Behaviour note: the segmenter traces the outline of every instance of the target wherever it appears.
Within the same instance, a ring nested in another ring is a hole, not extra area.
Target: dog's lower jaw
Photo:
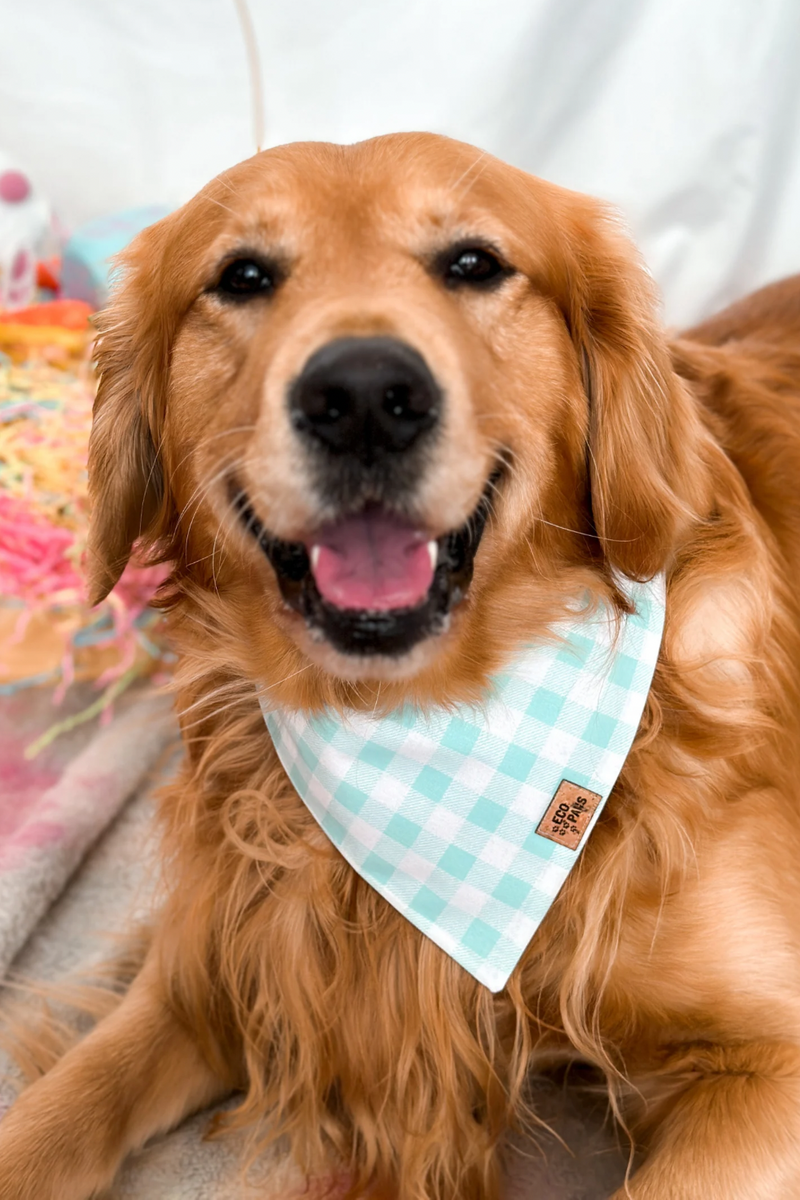
[[[443,619],[441,631],[436,635],[419,642],[404,654],[396,656],[346,654],[334,648],[321,633],[309,627],[303,619],[286,605],[284,609],[285,630],[308,660],[334,679],[348,683],[398,683],[418,677],[441,653],[454,621],[459,619],[460,614],[448,615]]]

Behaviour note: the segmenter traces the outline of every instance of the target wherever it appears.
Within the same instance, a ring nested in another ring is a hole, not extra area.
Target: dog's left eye
[[[272,292],[275,287],[275,275],[267,267],[254,259],[242,258],[229,263],[224,269],[214,290],[232,298],[243,299]]]
[[[459,286],[464,285],[481,286],[497,282],[510,272],[494,253],[483,247],[461,247],[445,256],[443,263],[445,283],[450,286]]]

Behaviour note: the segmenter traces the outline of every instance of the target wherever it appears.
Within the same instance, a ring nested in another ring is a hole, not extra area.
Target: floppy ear
[[[140,538],[151,545],[165,534],[169,518],[170,500],[165,494],[158,453],[167,382],[171,333],[161,290],[161,266],[169,218],[139,235],[121,259],[122,279],[108,307],[97,316],[98,338],[95,349],[99,379],[89,450],[89,487],[91,513],[85,565],[90,603],[95,604],[104,598],[117,582],[130,556],[133,543]]]
[[[647,579],[665,568],[682,534],[706,511],[706,470],[701,456],[702,426],[686,384],[673,370],[664,331],[659,319],[656,290],[641,260],[613,214],[595,202],[580,198],[573,213],[575,237],[565,310],[582,368],[589,405],[588,464],[593,521],[607,561],[631,578]]]

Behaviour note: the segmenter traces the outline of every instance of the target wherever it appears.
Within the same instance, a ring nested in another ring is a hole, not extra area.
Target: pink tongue
[[[312,570],[319,592],[325,600],[342,609],[382,611],[416,606],[423,601],[431,585],[434,571],[424,533],[396,517],[377,510],[368,511],[321,528],[307,547],[312,561]]]

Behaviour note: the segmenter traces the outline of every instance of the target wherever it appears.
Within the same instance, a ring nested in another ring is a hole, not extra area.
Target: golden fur
[[[148,555],[175,563],[162,599],[180,655],[176,686],[186,751],[182,773],[162,797],[166,897],[141,971],[121,1004],[23,1095],[0,1126],[0,1195],[17,1200],[82,1200],[109,1183],[127,1151],[234,1087],[245,1093],[227,1123],[254,1127],[263,1142],[287,1135],[299,1167],[311,1176],[346,1169],[353,1193],[413,1200],[491,1200],[501,1194],[499,1155],[506,1129],[526,1119],[525,1082],[531,1070],[577,1055],[605,1070],[617,1108],[648,1153],[625,1192],[636,1200],[789,1200],[800,1195],[800,741],[797,683],[800,660],[800,278],[770,287],[692,332],[671,341],[659,324],[651,282],[617,221],[596,202],[532,178],[460,144],[426,135],[396,135],[349,147],[297,145],[263,153],[223,174],[181,210],[141,235],[127,254],[124,284],[100,322],[98,401],[90,456],[94,512],[88,572],[96,598],[113,586],[137,538]],[[513,647],[536,637],[580,588],[618,603],[611,568],[642,578],[669,572],[666,639],[638,738],[595,832],[506,989],[494,997],[386,904],[333,850],[286,780],[264,727],[255,686],[283,704],[382,707],[474,700]],[[231,515],[225,475],[242,474],[267,527],[288,540],[325,518],[285,415],[284,389],[316,347],[341,334],[392,333],[414,344],[446,386],[449,413],[418,499],[418,516],[435,537],[469,517],[495,461],[505,464],[470,590],[448,630],[402,660],[352,660],[309,638],[301,619],[282,606],[271,566]],[[448,293],[425,267],[434,253],[465,236],[491,241],[517,270],[500,288],[482,294]],[[287,279],[267,304],[225,308],[206,292],[221,259],[245,245],[283,261]]]

